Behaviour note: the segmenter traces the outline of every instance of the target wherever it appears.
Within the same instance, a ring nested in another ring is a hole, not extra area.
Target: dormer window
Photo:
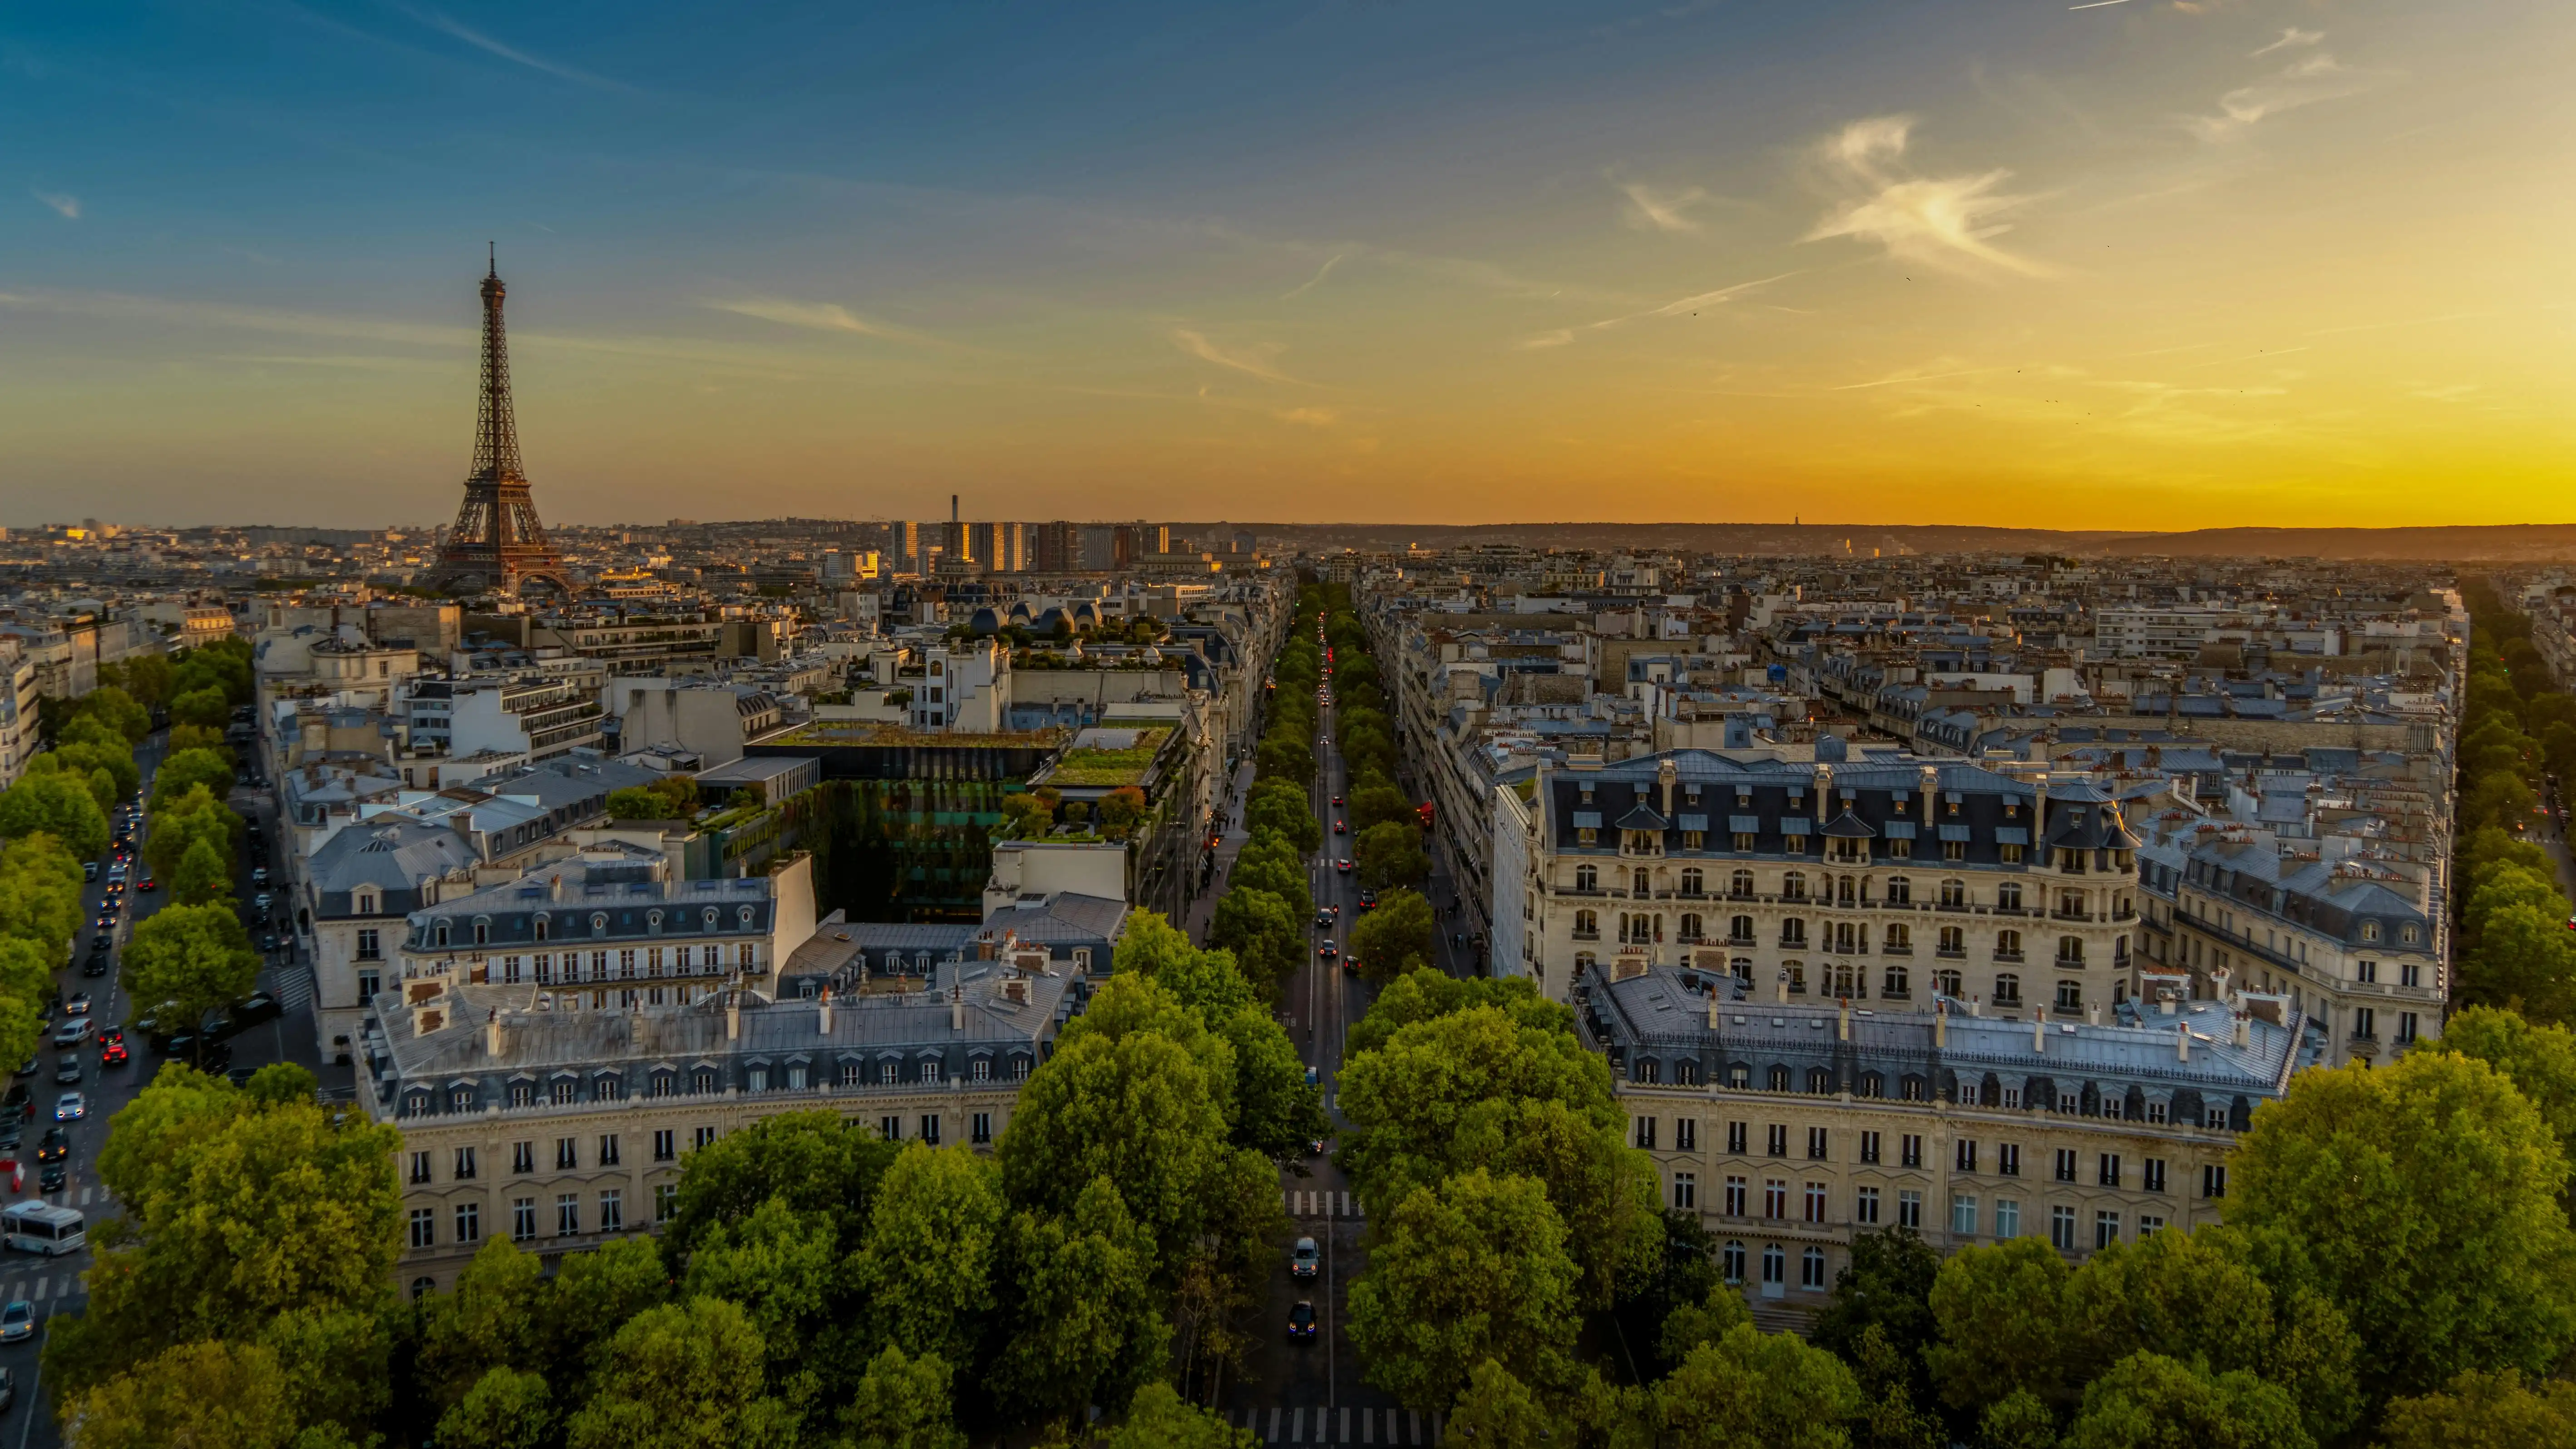
[[[711,932],[717,930],[718,914],[717,909],[711,905],[702,909],[702,923],[705,930]]]
[[[539,941],[546,941],[549,937],[550,918],[541,913],[534,917],[534,929],[535,939]]]
[[[754,916],[754,908],[749,905],[742,905],[737,910],[737,920],[743,928],[748,929],[752,924]]]
[[[473,943],[479,946],[488,943],[490,926],[489,918],[478,918],[472,923]]]
[[[440,922],[433,927],[433,945],[443,948],[449,944],[449,928],[446,922]]]
[[[2361,930],[2362,939],[2367,942],[2377,942],[2382,934],[2380,926],[2376,921],[2363,922]]]
[[[2402,943],[2412,945],[2418,941],[2418,928],[2410,923],[2400,927],[2399,938]]]
[[[353,913],[361,915],[369,915],[378,914],[380,907],[380,898],[372,888],[358,892],[354,897],[352,905]]]
[[[592,936],[603,936],[607,933],[608,923],[608,915],[603,912],[594,912],[590,919],[591,932]]]

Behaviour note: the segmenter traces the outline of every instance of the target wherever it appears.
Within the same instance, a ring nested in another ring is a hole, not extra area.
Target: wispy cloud
[[[1335,409],[1309,406],[1283,410],[1274,415],[1282,421],[1302,426],[1319,429],[1331,427],[1339,420],[1339,414]]]
[[[1622,182],[1617,185],[1629,203],[1623,210],[1623,221],[1632,228],[1656,230],[1669,233],[1698,231],[1700,224],[1688,215],[1689,208],[1712,199],[1707,191],[1695,186],[1664,192],[1640,182]]]
[[[471,349],[478,335],[473,328],[432,326],[277,309],[244,307],[106,293],[0,292],[0,308],[59,315],[154,323],[159,325],[228,328],[283,334]]]
[[[1666,303],[1570,328],[1554,329],[1526,336],[1514,344],[1517,350],[1541,350],[1571,344],[1580,333],[1604,330],[1647,319],[1679,317],[1727,304],[1735,299],[1799,274],[1793,271],[1686,296]]]
[[[1281,296],[1282,301],[1291,300],[1320,285],[1339,264],[1348,258],[1349,252],[1336,252],[1324,262],[1314,275],[1305,282]]]
[[[78,197],[65,193],[32,190],[30,194],[38,201],[55,211],[66,220],[79,220],[82,214],[82,205]]]
[[[701,300],[702,307],[804,329],[852,334],[908,342],[935,341],[921,333],[865,319],[838,304],[810,302],[767,296],[754,296],[742,298]]]
[[[398,3],[393,7],[419,23],[459,41],[519,65],[578,84],[605,90],[634,93],[636,87],[533,55],[471,28],[440,11]]]
[[[1271,361],[1281,349],[1277,344],[1263,344],[1251,351],[1227,350],[1195,330],[1175,328],[1170,334],[1171,341],[1184,353],[1210,363],[1269,381],[1305,385],[1302,380],[1280,373]]]
[[[2314,46],[2325,38],[2323,32],[2306,30],[2295,27],[2284,28],[2278,39],[2250,53],[2251,57],[2258,58],[2280,50]]]
[[[1859,119],[1819,143],[1815,151],[1823,170],[1845,197],[1805,237],[1810,241],[1841,237],[1878,244],[1892,258],[1958,271],[1997,269],[2029,276],[2050,275],[2049,267],[1994,246],[1992,239],[2011,229],[2001,218],[2030,200],[1998,190],[2012,175],[2003,169],[1951,176],[1921,176],[1903,165],[1916,118],[1901,115]]]
[[[2321,52],[2297,58],[2272,77],[2227,92],[2218,99],[2216,114],[2185,116],[2182,124],[2200,139],[2214,144],[2229,141],[2265,118],[2320,102],[2352,96],[2367,88],[2371,77],[2341,66],[2332,55]]]

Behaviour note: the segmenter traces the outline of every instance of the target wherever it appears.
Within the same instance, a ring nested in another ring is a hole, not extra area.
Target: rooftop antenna
[[[497,277],[497,256],[496,243],[487,240],[487,275]]]

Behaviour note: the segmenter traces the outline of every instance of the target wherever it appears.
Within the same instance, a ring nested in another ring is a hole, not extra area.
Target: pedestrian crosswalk
[[[1303,1218],[1359,1218],[1365,1216],[1360,1203],[1346,1191],[1308,1190],[1283,1190],[1283,1207],[1289,1216]]]
[[[12,1279],[7,1284],[5,1296],[8,1301],[24,1301],[40,1304],[52,1300],[76,1296],[85,1290],[85,1272],[64,1271]]]
[[[1264,1444],[1310,1444],[1410,1446],[1441,1444],[1445,1425],[1441,1414],[1425,1416],[1410,1410],[1320,1406],[1288,1408],[1276,1407],[1229,1410],[1224,1414],[1230,1426],[1253,1432]]]
[[[290,963],[271,964],[261,974],[258,985],[276,999],[284,1011],[291,1012],[307,1004],[313,998],[312,975],[310,968]]]

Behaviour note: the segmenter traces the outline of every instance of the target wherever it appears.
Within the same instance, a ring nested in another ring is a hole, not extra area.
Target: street
[[[30,1189],[38,1184],[33,1142],[49,1122],[52,1100],[63,1090],[80,1090],[89,1099],[86,1117],[68,1125],[70,1142],[66,1185],[43,1200],[83,1211],[93,1232],[116,1208],[96,1176],[95,1162],[115,1113],[138,1095],[164,1061],[138,1033],[128,1030],[129,1060],[120,1066],[103,1067],[95,1040],[76,1048],[85,1074],[78,1086],[54,1084],[52,1066],[61,1050],[48,1039],[38,1047],[39,1072],[17,1079],[29,1089],[38,1110],[21,1155]],[[17,1380],[18,1400],[0,1419],[0,1449],[58,1445],[60,1441],[38,1371],[39,1348],[55,1315],[84,1307],[87,1249],[52,1259],[17,1255],[0,1258],[0,1303],[26,1301],[39,1320],[36,1338],[0,1347],[0,1362]],[[306,972],[292,963],[292,940],[264,964],[258,985],[277,993],[285,1012],[228,1040],[237,1071],[291,1059],[317,1071]],[[129,1005],[118,968],[96,978],[80,974],[95,931],[86,924],[73,943],[73,960],[56,978],[63,999],[86,990],[101,1028],[125,1024]],[[235,885],[237,903],[247,912],[254,893],[248,874],[256,864],[276,868],[277,831],[253,790],[236,788],[229,803],[263,831],[264,851],[243,850]],[[124,908],[110,930],[116,967],[135,926],[170,901],[170,883],[153,892],[127,889]],[[134,750],[147,798],[167,739],[157,732]],[[94,922],[108,892],[107,865],[113,850],[101,862],[100,879],[84,886],[85,922]],[[131,873],[136,882],[150,872],[140,860],[140,829]],[[274,928],[275,905],[269,923],[250,925],[254,942]]]
[[[1345,1329],[1348,1288],[1364,1262],[1362,1221],[1348,1180],[1327,1155],[1289,1167],[1281,1177],[1284,1204],[1292,1220],[1292,1244],[1282,1243],[1266,1301],[1249,1328],[1254,1344],[1241,1379],[1227,1386],[1218,1406],[1231,1423],[1252,1430],[1266,1443],[1409,1445],[1436,1442],[1440,1418],[1405,1412],[1391,1395],[1364,1383]],[[1333,822],[1349,818],[1331,799],[1349,800],[1349,770],[1332,738],[1335,706],[1327,700],[1320,711],[1314,807],[1324,824],[1323,848],[1310,864],[1310,885],[1317,910],[1339,906],[1339,916],[1329,930],[1309,924],[1310,950],[1284,989],[1280,1017],[1303,1058],[1318,1074],[1328,1115],[1338,1131],[1337,1078],[1346,1031],[1365,1014],[1376,988],[1313,950],[1327,939],[1344,948],[1360,916],[1356,873],[1337,868],[1351,850],[1353,835],[1333,833]],[[1316,1238],[1322,1262],[1316,1279],[1296,1280],[1288,1264],[1294,1236]],[[1302,1300],[1313,1304],[1318,1330],[1312,1341],[1291,1340],[1286,1329],[1291,1307]],[[1435,951],[1442,968],[1457,971],[1443,928],[1435,930]],[[1239,822],[1233,822],[1221,854],[1228,862],[1239,845]]]

